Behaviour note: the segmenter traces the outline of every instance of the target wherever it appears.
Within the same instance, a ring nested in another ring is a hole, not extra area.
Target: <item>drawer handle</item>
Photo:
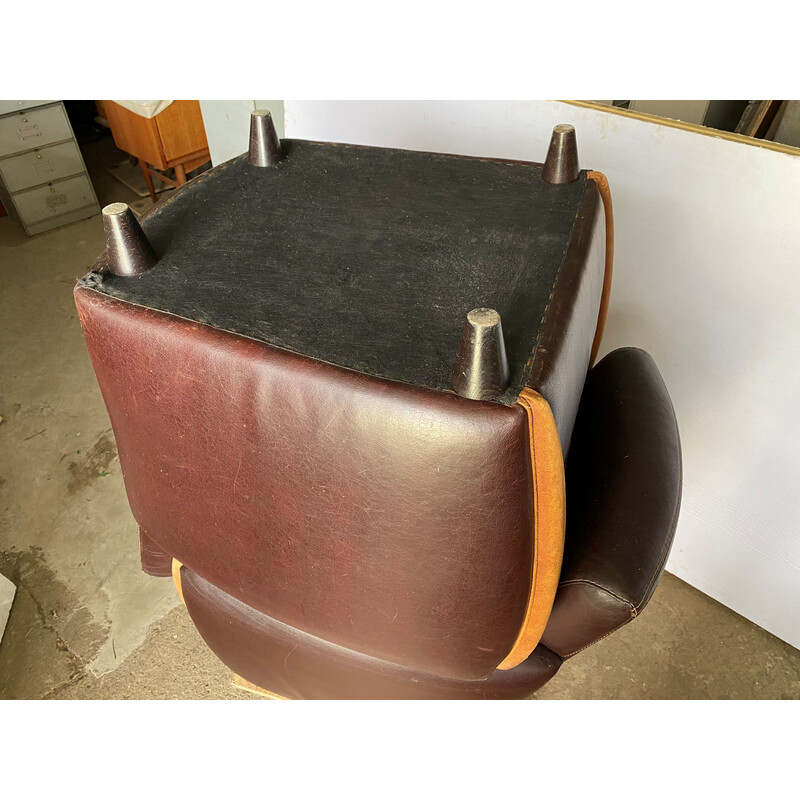
[[[47,206],[51,209],[53,209],[61,205],[64,205],[68,203],[68,198],[66,193],[59,194],[55,194],[55,190],[50,190],[56,195],[47,199],[46,202]]]
[[[41,160],[40,163],[32,165],[35,175],[44,177],[48,173],[52,173],[56,171],[55,167],[52,163],[47,160]]]
[[[26,128],[21,128],[17,129],[18,137],[23,141],[25,141],[32,138],[39,137],[42,135],[37,125],[32,125]]]

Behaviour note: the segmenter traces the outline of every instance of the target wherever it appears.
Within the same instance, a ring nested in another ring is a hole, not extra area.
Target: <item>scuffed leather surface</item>
[[[539,340],[530,364],[527,385],[539,393],[548,401],[555,417],[564,454],[568,453],[574,424],[582,394],[597,326],[605,275],[606,237],[605,216],[599,192],[594,181],[588,181],[569,245],[542,323]]]
[[[522,623],[530,586],[532,513],[525,413],[520,407],[473,401],[362,375],[165,314],[118,301],[80,287],[75,296],[88,347],[112,423],[132,513],[151,539],[196,573],[254,609],[315,636],[371,656],[450,678],[474,679],[487,677],[511,648]]]
[[[159,546],[146,532],[140,528],[139,530],[140,548],[140,557],[142,569],[145,573],[155,577],[170,577],[172,574],[172,555]]]
[[[640,613],[650,598],[662,574],[674,535],[680,506],[681,488],[681,453],[677,425],[669,395],[653,359],[641,349],[625,348],[610,353],[589,372],[566,467],[567,523],[564,560],[559,588],[542,643],[565,658],[603,637]]]
[[[493,672],[486,680],[472,681],[449,679],[405,668],[343,648],[286,626],[238,601],[184,567],[180,571],[186,606],[201,636],[221,660],[236,673],[256,685],[285,697],[300,699],[514,699],[526,697],[544,685],[558,670],[562,660],[541,645],[521,664],[512,670]]]

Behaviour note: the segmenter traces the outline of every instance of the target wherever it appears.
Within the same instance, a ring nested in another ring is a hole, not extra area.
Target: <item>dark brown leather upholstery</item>
[[[605,221],[599,193],[594,182],[589,181],[568,248],[543,323],[541,338],[533,355],[527,384],[543,395],[550,405],[557,423],[563,453],[567,454],[590,360],[593,339],[597,325],[605,268]]]
[[[168,315],[122,302],[80,287],[75,296],[90,354],[110,414],[133,516],[156,544],[224,591],[261,612],[315,636],[412,668],[452,678],[475,679],[487,677],[510,651],[523,621],[531,583],[532,508],[530,462],[523,408],[477,401],[366,376]]]
[[[681,455],[677,425],[667,390],[652,358],[642,350],[627,348],[609,354],[589,372],[566,466],[567,496],[567,528],[564,559],[559,588],[542,643],[563,657],[571,656],[636,617],[648,602],[663,571],[675,532],[681,496]]]
[[[472,681],[442,678],[428,673],[412,670],[341,647],[283,624],[238,601],[183,567],[181,573],[184,598],[193,621],[209,647],[240,676],[283,697],[310,699],[514,699],[526,697],[546,683],[558,670],[562,660],[540,645],[527,660],[512,670],[494,670],[487,679]]]

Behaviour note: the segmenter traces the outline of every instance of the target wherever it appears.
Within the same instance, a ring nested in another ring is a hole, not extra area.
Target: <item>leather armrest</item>
[[[677,426],[670,398],[656,365],[648,354],[636,348],[624,348],[607,355],[588,375],[581,401],[566,468],[567,521],[564,562],[554,606],[541,643],[564,658],[569,657],[621,627],[639,614],[652,595],[661,576],[673,539],[680,505],[681,487],[681,453]]]

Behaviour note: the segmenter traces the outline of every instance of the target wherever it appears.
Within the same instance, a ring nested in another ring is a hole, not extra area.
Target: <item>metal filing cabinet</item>
[[[81,154],[62,102],[58,101],[0,101],[0,198],[11,216],[20,222],[29,236],[99,213],[99,206]]]

